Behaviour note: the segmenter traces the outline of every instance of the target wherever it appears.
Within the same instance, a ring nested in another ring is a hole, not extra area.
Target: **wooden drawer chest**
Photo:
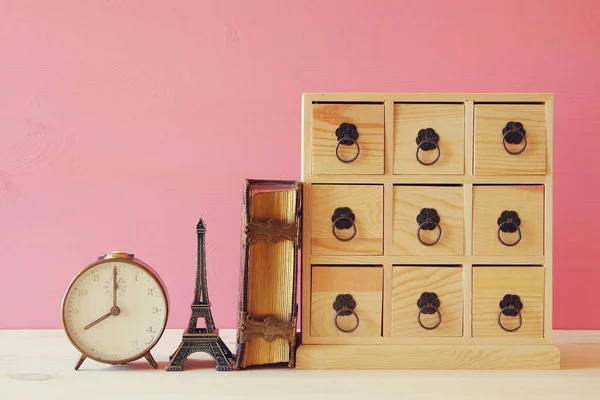
[[[557,369],[560,364],[559,352],[552,342],[552,179],[553,96],[549,94],[495,94],[469,93],[409,94],[304,94],[303,98],[302,157],[303,204],[301,344],[297,351],[297,369]]]

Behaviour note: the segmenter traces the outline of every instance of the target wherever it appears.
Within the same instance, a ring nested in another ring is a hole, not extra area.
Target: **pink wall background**
[[[301,93],[308,91],[362,91],[407,92],[448,91],[555,92],[555,329],[600,329],[596,292],[600,286],[599,247],[600,191],[597,186],[600,169],[600,77],[600,1],[507,0],[500,2],[462,1],[224,1],[162,1],[0,0],[0,328],[60,328],[60,301],[71,278],[97,256],[119,248],[134,253],[158,270],[167,284],[172,302],[171,329],[186,326],[193,290],[196,244],[195,225],[201,212],[208,223],[208,278],[214,318],[220,328],[234,328],[236,319],[242,182],[244,178],[300,179]]]

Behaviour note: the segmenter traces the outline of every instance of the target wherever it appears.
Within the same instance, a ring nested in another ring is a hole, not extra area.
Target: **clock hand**
[[[113,308],[117,306],[117,289],[116,270],[116,266],[114,266],[113,269]]]
[[[100,322],[111,316],[111,315],[116,316],[120,314],[120,308],[115,306],[116,307],[112,307],[110,311],[106,314],[96,320],[85,327],[84,330],[88,330],[89,329]]]
[[[89,329],[100,322],[109,317],[112,315],[112,308],[111,311],[93,322],[88,325],[84,328],[84,330],[88,330]]]

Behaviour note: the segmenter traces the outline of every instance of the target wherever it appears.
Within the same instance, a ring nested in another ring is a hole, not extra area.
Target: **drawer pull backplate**
[[[500,301],[499,306],[501,310],[498,315],[498,324],[504,331],[509,332],[514,332],[518,330],[522,325],[522,319],[521,310],[524,308],[519,295],[508,294]],[[518,315],[519,321],[517,327],[510,329],[506,328],[503,324],[501,320],[502,315],[510,317],[517,317]]]
[[[358,139],[359,135],[356,125],[344,122],[337,128],[335,133],[338,140],[336,147],[336,155],[339,160],[344,163],[350,163],[356,160],[360,153],[360,147],[358,143]],[[345,159],[341,157],[339,153],[340,145],[349,146],[356,146],[356,152],[354,156],[349,159]]]
[[[522,153],[526,149],[527,145],[526,131],[525,130],[522,123],[518,122],[510,121],[506,125],[502,130],[503,140],[503,145],[507,153],[513,155],[517,155]],[[515,150],[510,150],[508,144],[513,145],[517,145],[521,144],[522,145]]]
[[[440,225],[440,217],[438,214],[436,209],[432,208],[423,208],[420,212],[416,219],[416,220],[419,225],[417,232],[417,236],[420,243],[426,246],[432,246],[436,244],[440,241],[442,233],[442,229]],[[423,230],[428,231],[433,230],[437,228],[438,232],[437,238],[433,242],[428,242],[424,241],[421,235]]]
[[[417,148],[416,153],[416,157],[419,163],[425,166],[429,166],[435,164],[439,160],[441,153],[440,148],[438,143],[440,138],[433,128],[429,128],[419,130],[416,140]],[[437,151],[437,155],[433,161],[423,161],[420,156],[420,150],[427,151]]]
[[[357,232],[355,222],[355,215],[349,207],[338,207],[334,212],[332,216],[332,232],[335,237],[339,240],[344,242],[352,240],[355,236]],[[342,230],[349,229],[353,229],[353,233],[349,237],[345,238],[340,237],[337,232],[337,229]]]
[[[517,245],[521,241],[522,237],[521,231],[520,227],[521,221],[516,211],[512,211],[505,210],[501,214],[497,221],[498,225],[498,229],[497,234],[499,241],[504,245],[509,247]],[[516,240],[512,242],[505,241],[502,237],[502,233],[514,233],[517,232],[518,236]]]
[[[432,292],[424,292],[418,300],[417,305],[419,309],[417,320],[420,326],[424,329],[428,330],[432,330],[436,328],[440,325],[442,321],[442,317],[439,308],[441,303],[436,293]],[[432,326],[428,326],[424,325],[421,319],[422,314],[433,314],[437,312],[438,319],[437,323]]]
[[[334,320],[337,329],[345,333],[350,333],[354,331],[358,328],[360,321],[358,316],[354,310],[357,305],[351,294],[338,294],[334,302],[333,307],[336,312]],[[350,316],[352,315],[355,319],[355,323],[353,327],[349,329],[344,329],[339,325],[338,318],[341,316]]]

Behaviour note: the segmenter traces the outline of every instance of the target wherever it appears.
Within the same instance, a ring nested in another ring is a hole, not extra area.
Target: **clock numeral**
[[[153,309],[152,313],[154,314],[158,314],[161,310],[157,307],[153,307]]]
[[[88,293],[87,289],[83,289],[79,290],[79,296],[86,296]]]
[[[153,295],[153,290],[152,288],[148,288],[147,291],[147,295]]]
[[[135,341],[132,341],[132,346],[134,347],[138,347],[139,345],[137,340],[133,340]]]
[[[94,274],[93,276],[93,280],[94,282],[98,282],[99,280],[99,276],[98,274]]]
[[[150,344],[152,342],[153,338],[153,336],[150,336],[145,342],[145,344]]]
[[[148,326],[147,332],[154,333],[156,332],[151,325],[149,328]]]
[[[78,315],[79,311],[78,308],[74,308],[73,310],[72,308],[72,312],[74,315]]]
[[[136,273],[135,277],[135,281],[138,281],[138,274]]]

